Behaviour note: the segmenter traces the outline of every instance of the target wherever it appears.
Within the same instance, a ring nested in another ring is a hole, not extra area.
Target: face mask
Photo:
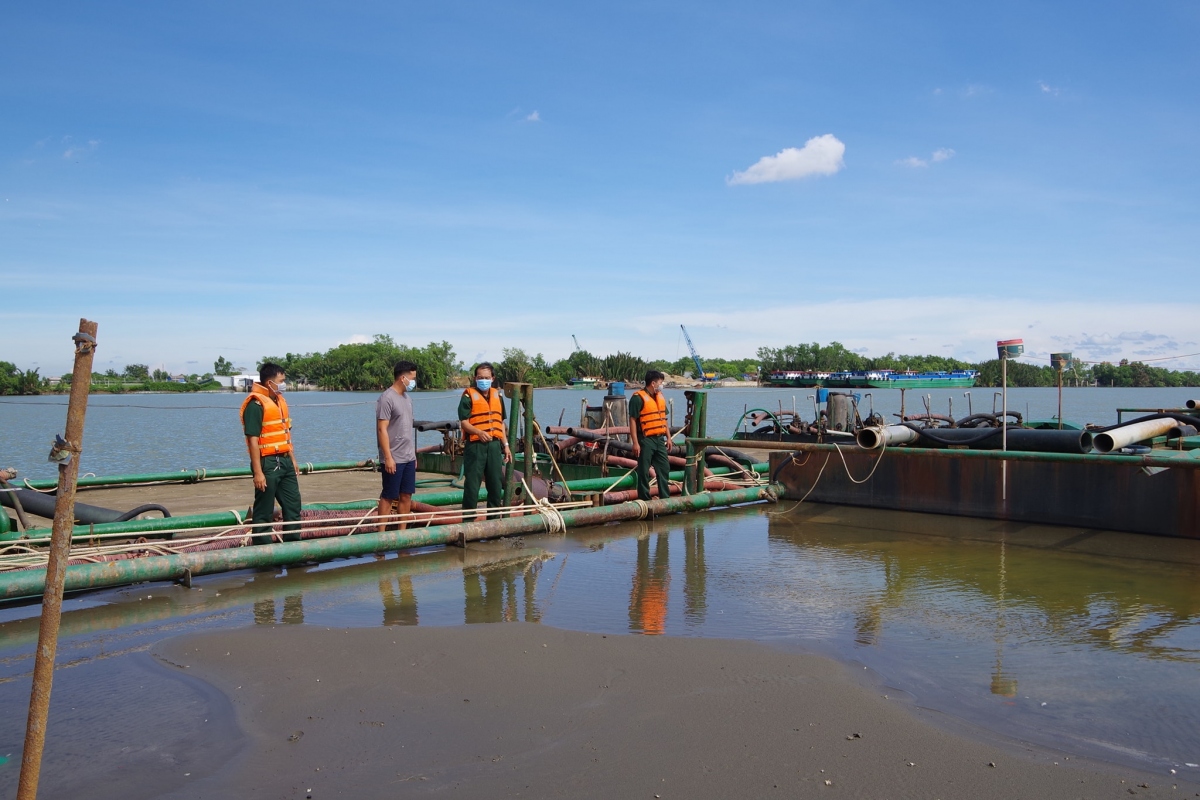
[[[491,388],[493,381],[491,378],[480,378],[476,380],[476,387],[482,392],[487,392]]]
[[[277,393],[281,393],[285,392],[286,388],[286,381],[282,381],[278,383],[272,382],[274,388]]]
[[[415,389],[417,385],[416,379],[410,379],[406,385],[406,390],[411,391]]]

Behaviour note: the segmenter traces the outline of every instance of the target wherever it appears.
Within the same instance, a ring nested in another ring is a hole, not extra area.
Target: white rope
[[[647,502],[640,499],[635,499],[629,502],[631,502],[638,506],[639,512],[638,520],[645,520],[649,515],[649,508]]]
[[[545,499],[537,498],[523,476],[521,482],[528,498],[532,499],[540,514],[546,518],[549,533],[554,534],[565,532],[567,526],[565,521],[558,509]]]
[[[71,558],[94,562],[105,556],[129,553],[144,555],[160,555],[181,554],[190,549],[217,541],[236,539],[248,547],[256,536],[268,536],[277,541],[282,541],[282,535],[298,531],[274,531],[275,522],[234,526],[211,526],[207,528],[180,529],[193,534],[204,531],[218,531],[210,535],[195,535],[177,539],[133,542],[117,542],[72,548]],[[0,547],[0,572],[30,566],[44,566],[48,560],[48,553],[30,546],[39,543],[49,543],[49,539],[23,540],[7,547]],[[339,532],[334,535],[351,535],[361,529],[369,517],[376,514],[376,509],[370,509],[355,521],[355,517],[315,520],[287,521],[283,524],[300,528],[309,533]],[[484,515],[539,513],[548,517],[552,533],[565,529],[565,522],[556,507],[547,503],[547,507],[511,506],[485,509]],[[403,521],[412,523],[423,522],[433,525],[448,517],[461,517],[462,509],[451,508],[437,511],[376,516],[380,524]],[[96,534],[91,540],[120,537],[128,539],[135,534]],[[585,501],[563,503],[560,507],[571,508],[591,506]],[[160,535],[166,531],[155,531]]]
[[[842,460],[848,478],[852,483],[859,484],[863,484],[870,480],[882,460],[886,447],[886,443],[881,447],[879,455],[869,473],[864,479],[860,480],[855,479],[851,474],[847,463],[840,447],[835,442],[834,446]]]
[[[818,484],[829,461],[831,454],[827,452],[826,457],[812,485],[802,498],[798,501],[790,508],[784,511],[766,512],[767,514],[772,516],[786,514],[793,511],[808,498],[815,489]],[[812,453],[807,453],[804,462],[796,463],[795,456],[791,456],[792,463],[801,466],[807,463]]]

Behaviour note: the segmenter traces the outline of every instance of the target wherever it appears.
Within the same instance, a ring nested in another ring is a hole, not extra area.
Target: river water
[[[1200,781],[1200,542],[786,502],[488,543],[290,569],[206,576],[191,590],[159,583],[90,594],[66,601],[57,680],[47,764],[66,772],[110,769],[103,753],[147,753],[208,719],[220,701],[156,668],[145,652],[164,636],[217,627],[290,624],[337,626],[454,625],[524,620],[589,632],[744,638],[834,656],[876,683],[880,691],[1017,739]],[[96,397],[89,412],[84,467],[99,474],[241,464],[243,453],[234,411],[239,398],[230,395]],[[14,784],[37,630],[36,606],[0,609],[0,793]],[[371,396],[297,392],[293,402],[303,461],[370,457]],[[32,467],[64,420],[59,398],[31,398],[0,406],[3,459],[41,477],[52,473]],[[1079,389],[1067,393],[1068,419],[1111,423],[1117,407],[1179,406],[1193,391]],[[710,431],[730,432],[744,408],[790,406],[792,393],[782,390],[716,390],[711,397]],[[538,416],[544,423],[577,421],[582,392],[546,391],[538,393]],[[1052,390],[1013,390],[1009,403],[1028,404],[1032,416],[1051,416],[1058,400]],[[427,393],[416,396],[419,417],[446,418],[453,413],[455,393]],[[145,697],[113,714],[97,713],[97,698]],[[890,414],[899,398],[876,399],[875,408]]]
[[[236,412],[244,396],[234,393],[93,395],[89,403],[80,472],[106,475],[249,466]],[[299,461],[312,463],[374,458],[374,393],[297,392],[289,394]],[[61,396],[0,397],[0,466],[13,466],[30,479],[56,477],[56,468],[46,460],[55,434],[64,431],[66,398]],[[1200,397],[1200,389],[1064,388],[1064,420],[1114,424],[1118,407],[1182,407],[1188,398]],[[708,435],[729,436],[746,408],[795,409],[808,419],[813,418],[812,401],[802,390],[760,388],[712,389],[709,396]],[[534,411],[542,425],[579,423],[581,400],[598,406],[603,393],[574,390],[537,390]],[[991,389],[960,390],[941,389],[925,391],[934,412],[962,416],[969,410],[990,411],[1001,404]],[[1057,414],[1057,393],[1054,388],[1010,389],[1008,406],[1032,418],[1050,418]],[[455,419],[459,392],[414,392],[414,411],[419,420]],[[872,408],[890,419],[901,410],[898,390],[882,390],[861,398],[860,408],[864,416]],[[681,425],[686,407],[682,391],[668,390],[677,424]],[[906,413],[920,413],[924,405],[917,392],[907,392]],[[420,434],[419,445],[440,442],[440,434]]]

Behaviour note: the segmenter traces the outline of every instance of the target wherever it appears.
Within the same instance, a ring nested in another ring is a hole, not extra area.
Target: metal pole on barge
[[[65,433],[65,444],[55,444],[50,457],[59,462],[59,478],[49,560],[47,567],[28,718],[17,795],[17,800],[36,800],[50,700],[65,579],[73,528],[76,486],[98,324],[81,318],[78,333],[74,335],[75,355]]]
[[[1012,339],[997,341],[997,348],[998,354],[1002,367],[1002,413],[1001,417],[1002,437],[1002,453],[1007,453],[1007,428],[1008,424],[1007,407],[1007,360],[1011,357],[1020,356],[1023,352],[1023,339]],[[1002,464],[1002,501],[1007,501],[1007,459],[1003,459]]]

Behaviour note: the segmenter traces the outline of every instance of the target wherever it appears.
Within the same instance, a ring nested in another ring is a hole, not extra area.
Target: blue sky
[[[69,336],[81,315],[100,322],[99,366],[136,362],[202,373],[220,353],[247,367],[263,355],[318,350],[383,331],[410,345],[449,339],[467,361],[516,346],[554,358],[570,352],[572,332],[593,353],[626,349],[651,358],[682,356],[678,324],[686,323],[703,355],[749,356],[757,346],[835,340],[865,352],[936,352],[977,360],[992,353],[995,339],[1023,336],[1032,357],[1068,349],[1085,358],[1147,358],[1200,351],[1194,284],[1200,236],[1200,7],[1192,2],[1130,3],[354,4],[281,3],[129,4],[9,5],[0,28],[0,358],[56,375],[70,366]],[[1194,357],[1163,364],[1199,367]]]

